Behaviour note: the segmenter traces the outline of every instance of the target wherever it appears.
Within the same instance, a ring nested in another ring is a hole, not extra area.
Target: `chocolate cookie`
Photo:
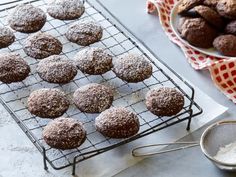
[[[184,37],[182,35],[182,30],[184,29],[182,29],[184,22],[188,19],[190,18],[188,17],[180,17],[179,21],[178,22],[177,29],[180,34],[180,36]]]
[[[54,118],[59,117],[65,113],[69,107],[70,103],[68,99],[66,97],[65,93],[61,91],[58,89],[43,88],[43,89],[36,90],[31,93],[28,99],[28,110],[33,114],[39,117],[44,118]]]
[[[73,96],[75,105],[77,106],[80,111],[88,113],[99,113],[107,109],[112,105],[113,99],[113,90],[110,88],[106,86],[99,84],[93,83],[81,87],[76,90]]]
[[[77,68],[75,64],[71,61],[62,56],[57,55],[53,55],[40,61],[37,67],[37,71],[40,77],[44,80],[50,83],[55,83],[62,84],[70,82],[76,76],[77,72]]]
[[[0,48],[4,48],[7,47],[12,44],[15,40],[15,36],[13,32],[9,28],[5,27],[0,27]]]
[[[172,116],[177,114],[183,109],[184,103],[184,97],[180,92],[173,88],[163,87],[161,88],[155,88],[150,90],[146,95],[146,105],[148,110],[154,114],[158,116]]]
[[[203,3],[205,5],[212,8],[216,8],[217,4],[219,0],[204,0]]]
[[[225,33],[230,34],[236,35],[236,20],[233,20],[235,21],[230,21],[232,22],[228,23],[225,29]]]
[[[85,9],[84,5],[81,0],[56,0],[52,3],[51,3],[47,9],[48,14],[54,18],[62,20],[73,20],[79,18],[84,13]]]
[[[178,7],[178,8],[177,12],[180,14],[184,13],[188,11],[194,7],[198,5],[202,4],[203,0],[182,0]]]
[[[27,38],[24,44],[24,50],[27,55],[36,59],[42,59],[47,57],[51,55],[57,55],[61,53],[62,49],[62,45],[60,41],[54,37],[49,34],[40,32],[33,34]]]
[[[39,8],[35,7],[30,4],[21,4],[15,7],[15,8],[8,18],[8,21],[11,28],[17,31],[26,33],[30,33],[38,31],[43,27],[46,22],[46,14]]]
[[[66,118],[62,117],[53,120],[46,126],[44,127],[43,134],[43,138],[47,144],[53,148],[59,149],[63,150],[76,148],[83,144],[86,138],[86,132],[81,122],[78,121],[71,118]]]
[[[132,136],[138,133],[140,125],[139,122],[137,115],[125,108],[119,107],[113,107],[101,113],[95,120],[95,124],[96,128],[99,132],[105,136],[112,138],[127,138]]]
[[[217,35],[217,31],[207,23],[204,19],[200,18],[194,18],[192,19],[187,19],[182,26],[182,33],[181,33],[183,37],[184,38],[191,44],[197,47],[205,48],[209,48],[212,47],[213,40],[214,40]]]
[[[128,82],[135,83],[142,81],[151,77],[152,73],[152,66],[150,62],[143,57],[137,54],[123,54],[118,58],[114,60],[113,65],[113,70],[117,77]]]
[[[219,0],[219,2],[218,2],[216,7],[219,14],[224,17],[227,18],[232,19],[236,19],[236,1],[234,0]]]
[[[75,55],[74,59],[78,68],[84,73],[88,74],[95,75],[103,74],[112,69],[112,56],[108,54],[105,50],[105,49],[95,47],[91,47],[91,48],[84,49],[80,51]]]
[[[28,64],[17,54],[4,53],[0,55],[0,81],[6,83],[19,82],[23,80],[28,76],[30,72],[30,68]]]
[[[216,49],[221,53],[226,56],[236,57],[236,36],[230,34],[228,35],[223,35],[219,36],[214,40],[213,44]]]
[[[224,22],[221,16],[214,10],[209,7],[201,5],[197,6],[194,9],[196,12],[210,24],[218,28],[219,29],[223,29],[224,27]]]
[[[87,46],[94,43],[99,41],[102,37],[103,33],[103,29],[102,29],[101,25],[94,21],[82,21],[80,22],[76,22],[70,26],[65,34],[68,40],[74,43],[76,43],[83,46]]]

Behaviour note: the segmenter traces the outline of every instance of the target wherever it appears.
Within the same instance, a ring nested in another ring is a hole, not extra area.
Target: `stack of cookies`
[[[236,57],[236,0],[182,0],[178,7],[178,12],[181,16],[179,20],[177,29],[183,39],[187,40],[191,45],[202,48],[209,48],[214,47],[217,51],[223,55],[232,57]]]

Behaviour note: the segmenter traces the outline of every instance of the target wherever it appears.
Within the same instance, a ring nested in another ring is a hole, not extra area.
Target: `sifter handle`
[[[188,148],[193,148],[191,147],[199,146],[199,142],[175,142],[173,143],[168,143],[154,144],[142,146],[137,147],[132,150],[132,155],[135,157],[140,157],[151,156],[165,153],[181,150]],[[141,150],[147,149],[151,147],[165,146],[166,145],[186,145],[184,146],[179,147],[166,150],[163,150],[155,152],[138,152]]]

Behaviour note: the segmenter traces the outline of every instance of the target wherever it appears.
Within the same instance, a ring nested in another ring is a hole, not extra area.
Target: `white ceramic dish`
[[[198,51],[207,55],[213,56],[215,57],[228,59],[230,58],[234,58],[236,57],[231,57],[225,56],[219,53],[215,48],[211,48],[207,49],[201,48],[196,47],[190,44],[185,40],[181,38],[179,33],[177,29],[177,26],[179,21],[180,15],[178,15],[177,10],[178,5],[179,7],[180,2],[179,2],[177,3],[176,3],[171,12],[170,24],[172,29],[176,35],[183,43],[192,48]]]

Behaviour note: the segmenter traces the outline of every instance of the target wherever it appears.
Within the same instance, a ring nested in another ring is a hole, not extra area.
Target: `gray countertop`
[[[226,114],[220,116],[217,120],[226,119],[236,119],[235,104],[226,98],[214,85],[211,79],[208,71],[196,71],[189,65],[182,52],[178,47],[171,42],[169,40],[162,29],[157,16],[148,15],[145,10],[145,0],[128,0],[124,1],[118,0],[101,0],[106,7],[123,23],[138,37],[142,39],[151,50],[173,69],[190,81],[211,97],[221,104],[229,108]],[[201,152],[199,147],[186,150],[175,152],[146,159],[132,167],[131,167],[117,175],[117,177],[129,177],[133,176],[137,177],[145,176],[152,177],[156,176],[167,177],[177,176],[186,177],[221,177],[223,176],[228,177],[235,176],[236,174],[220,171],[207,160]],[[187,140],[199,140],[202,132],[206,127],[206,126],[183,139]]]

